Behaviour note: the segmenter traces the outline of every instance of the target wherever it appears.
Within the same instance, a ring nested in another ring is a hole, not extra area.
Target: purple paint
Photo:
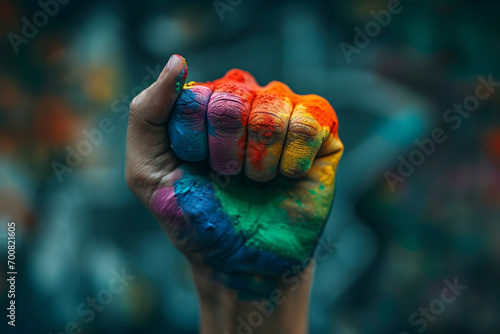
[[[188,223],[186,218],[178,204],[175,195],[175,189],[172,185],[172,187],[159,188],[155,193],[151,203],[151,208],[154,214],[160,217],[165,226],[171,231],[177,232],[180,230],[184,230],[188,227]]]
[[[232,175],[236,174],[240,172],[243,164],[246,136],[246,128],[253,97],[248,91],[237,90],[228,84],[214,92],[210,98],[207,117],[208,121],[208,140],[210,163],[213,170],[217,172]],[[230,92],[233,88],[236,92]]]

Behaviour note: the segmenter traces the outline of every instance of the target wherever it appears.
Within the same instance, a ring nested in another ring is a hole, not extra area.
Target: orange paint
[[[315,120],[322,129],[322,133],[331,133],[334,137],[338,137],[337,129],[338,125],[338,120],[334,110],[327,100],[317,95],[300,95],[293,93],[291,89],[286,85],[277,81],[272,81],[268,85],[261,87],[250,73],[237,69],[233,69],[226,73],[224,77],[211,82],[201,83],[191,82],[185,85],[186,88],[196,85],[203,85],[208,87],[214,92],[233,94],[241,98],[243,103],[271,105],[277,105],[285,103],[291,103],[293,109],[298,105],[302,105],[301,110]],[[271,138],[277,126],[275,118],[271,115],[259,114],[258,121],[258,127],[264,127],[267,131],[261,134],[262,137],[257,140],[248,139],[248,147],[252,147],[251,158],[253,169],[262,170],[264,161],[272,152],[265,139]],[[245,143],[240,139],[238,142],[239,150],[238,155],[244,154]],[[241,121],[246,125],[250,116],[249,114],[245,114]],[[280,110],[272,110],[277,114]]]
[[[190,82],[187,86],[194,85],[203,85],[209,87],[212,91],[217,90],[244,96],[241,91],[250,92],[254,97],[258,93],[264,91],[267,93],[273,93],[278,96],[283,96],[288,97],[294,106],[299,103],[304,104],[312,117],[322,126],[328,126],[332,134],[337,135],[337,130],[338,120],[334,110],[326,99],[314,94],[308,95],[301,95],[293,93],[291,89],[285,84],[274,80],[264,87],[259,86],[259,85],[251,74],[245,71],[237,69],[232,69],[221,78],[211,82],[201,83]]]

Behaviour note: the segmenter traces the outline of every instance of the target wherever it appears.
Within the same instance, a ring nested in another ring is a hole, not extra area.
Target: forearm
[[[250,283],[242,283],[251,285],[243,291],[226,287],[224,283],[231,279],[225,275],[215,274],[208,268],[195,265],[192,266],[195,283],[197,287],[200,304],[201,324],[200,334],[225,334],[242,333],[265,334],[269,333],[276,334],[302,334],[307,333],[307,316],[312,267],[312,261],[307,268],[300,275],[284,281],[280,278],[273,280],[265,279],[258,277],[252,279]]]

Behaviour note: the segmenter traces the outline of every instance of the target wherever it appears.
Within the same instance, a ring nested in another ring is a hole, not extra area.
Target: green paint
[[[305,172],[310,169],[310,168],[315,157],[315,150],[311,150],[306,154],[305,154],[299,158],[298,158],[296,163],[299,168],[302,172]],[[323,141],[321,136],[319,136],[315,139],[310,141],[306,141],[306,145],[312,148],[319,148],[321,145]]]
[[[323,184],[319,186],[319,190],[324,190],[325,188],[325,187]]]
[[[305,172],[306,171],[310,168],[312,161],[313,157],[306,157],[308,156],[298,159],[297,164],[297,165],[301,171]]]
[[[313,196],[316,192],[314,189],[311,189],[310,192]]]
[[[186,77],[185,76],[185,69],[182,69],[180,73],[176,79],[175,86],[176,92],[180,93],[183,88],[185,81]]]
[[[324,195],[314,195],[310,190],[310,183],[298,188],[295,182],[280,176],[265,184],[254,182],[244,177],[232,177],[229,185],[223,188],[214,183],[217,198],[221,201],[222,209],[233,221],[233,225],[237,233],[243,234],[246,238],[246,245],[269,251],[288,258],[301,259],[311,255],[315,245],[329,212],[334,191],[324,193]]]

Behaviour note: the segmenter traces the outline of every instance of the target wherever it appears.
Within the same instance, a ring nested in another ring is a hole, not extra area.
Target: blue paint
[[[184,232],[178,235],[185,252],[198,254],[203,259],[204,263],[223,273],[235,275],[253,274],[270,275],[279,277],[293,265],[301,263],[296,260],[284,258],[264,250],[259,250],[245,244],[246,240],[245,235],[238,235],[234,229],[230,218],[223,212],[221,203],[215,194],[215,190],[211,181],[206,175],[206,171],[197,172],[193,170],[189,171],[183,168],[183,177],[174,183],[176,200],[179,207],[186,216],[194,230]],[[236,286],[245,283],[232,280],[231,285]]]
[[[205,160],[208,155],[207,128],[207,123],[206,112],[211,93],[209,87],[199,86],[194,86],[181,92],[173,108],[168,125],[168,130],[172,148],[179,159],[186,161],[196,162]]]

